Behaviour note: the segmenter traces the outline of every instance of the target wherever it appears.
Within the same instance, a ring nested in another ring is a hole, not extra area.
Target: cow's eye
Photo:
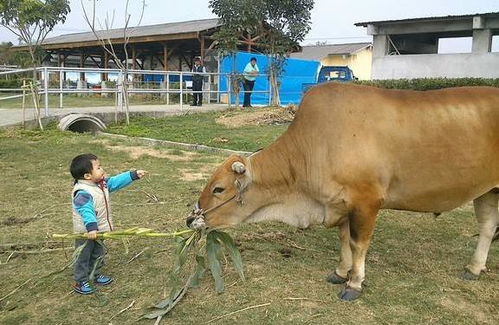
[[[220,187],[215,187],[213,190],[213,194],[222,193],[224,190],[224,188]]]

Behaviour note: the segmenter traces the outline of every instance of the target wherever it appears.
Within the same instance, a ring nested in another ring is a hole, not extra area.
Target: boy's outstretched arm
[[[140,179],[144,177],[146,173],[146,171],[142,170],[131,170],[133,171],[126,172],[107,178],[106,181],[109,192],[113,192],[123,188],[127,186],[133,182],[135,180]]]
[[[88,235],[87,235],[89,239],[95,239],[98,229],[97,219],[95,213],[93,205],[93,199],[91,195],[87,192],[83,190],[79,190],[76,194],[73,199],[72,203],[74,208],[80,216],[86,228]]]

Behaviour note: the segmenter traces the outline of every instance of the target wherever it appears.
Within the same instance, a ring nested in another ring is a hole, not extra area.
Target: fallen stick
[[[22,284],[16,288],[8,294],[1,298],[0,297],[0,302],[2,302],[2,301],[10,296],[16,292],[25,285],[32,280],[31,278],[27,280]]]
[[[210,323],[218,320],[235,314],[241,312],[248,310],[263,307],[268,306],[272,303],[264,303],[266,304],[254,305],[256,306],[251,306],[226,314],[215,318],[207,322],[208,323]]]
[[[126,264],[129,264],[130,263],[137,258],[142,254],[148,249],[150,248],[148,247],[145,248],[140,252],[130,259]]]
[[[116,314],[112,316],[109,320],[110,323],[112,319],[118,316],[129,309],[132,308],[135,303],[135,300],[133,300],[130,304],[130,305],[125,308],[121,310]]]
[[[285,300],[298,301],[302,300],[309,301],[319,302],[323,303],[327,303],[326,301],[315,299],[308,298],[302,297],[288,297],[286,298],[282,298]]]

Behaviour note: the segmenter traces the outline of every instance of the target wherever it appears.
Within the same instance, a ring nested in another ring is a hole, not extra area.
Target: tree
[[[31,57],[31,63],[33,67],[33,81],[30,82],[30,87],[33,97],[33,101],[40,128],[43,129],[39,106],[39,95],[38,95],[36,66],[41,63],[40,46],[48,34],[52,31],[56,24],[65,22],[67,15],[70,11],[69,0],[0,0],[0,25],[4,26],[18,37],[28,48],[29,53]]]
[[[304,38],[310,29],[311,19],[310,12],[313,8],[314,0],[254,0],[250,2],[243,0],[210,0],[209,5],[213,13],[220,17],[221,28],[214,36],[222,53],[227,54],[234,53],[243,40],[250,44],[257,41],[262,52],[268,55],[270,60],[268,73],[272,88],[272,105],[279,105],[278,79],[282,71],[286,57]]]
[[[125,7],[122,49],[124,56],[123,62],[118,54],[118,50],[110,37],[109,31],[113,28],[114,18],[114,10],[111,18],[107,13],[102,25],[96,15],[96,4],[97,0],[86,0],[87,2],[91,2],[91,14],[87,12],[84,3],[85,0],[80,0],[84,15],[84,19],[102,48],[108,54],[112,57],[115,63],[122,73],[122,80],[118,80],[118,85],[125,108],[125,112],[126,124],[129,125],[129,94],[128,90],[129,84],[129,61],[128,46],[130,38],[130,24],[131,16],[129,13],[130,0],[125,0]],[[146,4],[144,0],[139,0],[141,7],[141,9],[137,26],[141,25]],[[96,23],[96,19],[100,26],[100,30],[97,30]],[[115,119],[117,119],[117,113],[116,111]]]
[[[58,23],[64,23],[67,15],[70,11],[69,0],[0,0],[0,24],[5,27],[17,36],[28,48],[32,61],[33,67],[40,63],[40,57],[36,55],[37,49],[46,37]]]

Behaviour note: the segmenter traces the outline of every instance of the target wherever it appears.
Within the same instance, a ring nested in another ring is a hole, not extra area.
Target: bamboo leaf
[[[208,260],[209,267],[215,282],[215,288],[218,294],[224,291],[224,282],[222,276],[221,264],[218,258],[220,256],[221,248],[219,243],[216,237],[215,232],[211,231],[207,235],[206,251]]]
[[[216,231],[215,234],[218,239],[222,242],[229,255],[240,278],[244,281],[245,279],[242,259],[240,253],[235,244],[232,238],[226,232]]]
[[[200,255],[196,255],[196,268],[191,281],[189,285],[191,287],[199,287],[201,278],[202,278],[206,269],[206,265],[204,256]]]

